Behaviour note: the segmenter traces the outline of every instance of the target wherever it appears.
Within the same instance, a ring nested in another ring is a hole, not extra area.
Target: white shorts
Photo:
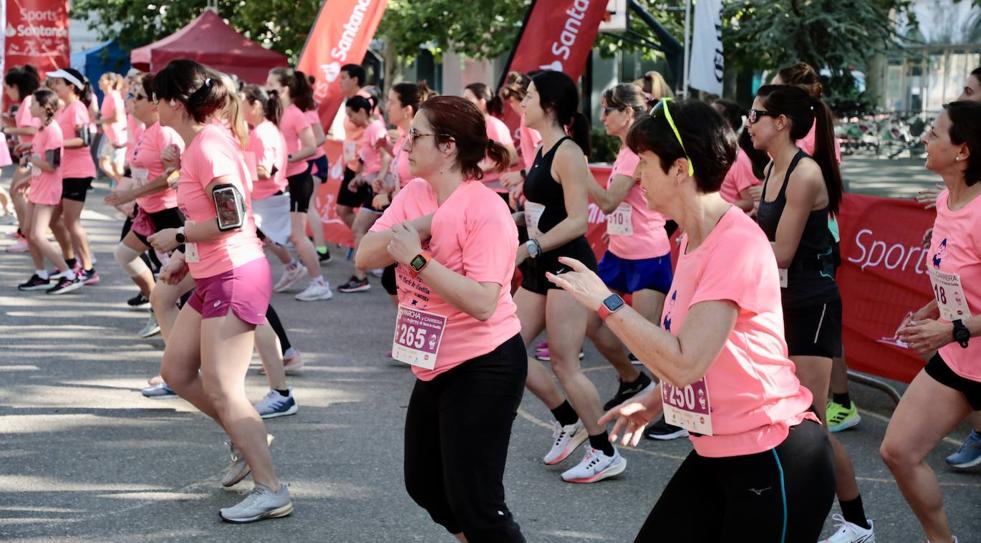
[[[256,226],[270,240],[281,245],[285,245],[289,238],[291,231],[290,206],[290,195],[285,193],[276,195],[260,200],[252,200],[252,209],[255,220]]]

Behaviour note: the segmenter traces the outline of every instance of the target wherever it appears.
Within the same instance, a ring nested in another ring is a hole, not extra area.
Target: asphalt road
[[[124,303],[136,290],[111,258],[121,221],[98,202],[84,220],[98,259],[102,283],[62,297],[20,293],[15,286],[31,273],[27,256],[0,253],[0,540],[21,542],[198,541],[312,541],[367,542],[452,541],[404,492],[401,463],[403,418],[413,380],[410,372],[387,359],[393,322],[393,308],[375,278],[370,293],[343,295],[326,302],[302,303],[280,293],[272,300],[308,365],[304,374],[290,379],[300,406],[299,414],[267,422],[277,439],[272,451],[281,478],[290,484],[297,512],[290,518],[244,526],[221,524],[216,510],[236,502],[251,486],[249,479],[228,491],[217,485],[227,457],[218,428],[181,400],[149,400],[137,392],[158,369],[162,344],[159,338],[140,340],[135,334],[143,325],[147,313],[130,310]],[[622,477],[592,485],[569,485],[558,474],[573,462],[551,469],[540,462],[551,441],[548,410],[527,393],[512,435],[506,482],[509,505],[530,542],[630,542],[669,478],[691,447],[686,440],[658,443],[647,441],[623,452],[630,465]],[[854,459],[867,510],[875,522],[879,543],[922,541],[921,531],[877,452],[893,406],[885,395],[855,384],[852,394],[862,411],[863,424],[839,436]],[[948,438],[930,458],[943,487],[952,524],[962,543],[981,543],[981,474],[952,472],[944,467],[942,457],[954,451],[967,430],[964,426]],[[930,181],[905,163],[896,164],[895,172],[854,161],[868,172],[869,183],[894,184],[908,191],[912,180]],[[615,374],[589,344],[583,365],[605,399],[615,391]],[[351,265],[341,257],[323,267],[332,284],[340,284],[350,275]],[[252,372],[246,387],[256,401],[267,391],[264,377]],[[105,185],[89,195],[92,202],[102,201]],[[751,540],[734,534],[733,541]]]

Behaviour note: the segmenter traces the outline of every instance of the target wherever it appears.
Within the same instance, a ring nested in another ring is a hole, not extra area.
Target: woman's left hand
[[[591,311],[596,311],[605,299],[613,293],[597,275],[576,259],[561,256],[558,261],[572,270],[561,274],[546,273],[547,279],[572,295],[580,303]]]
[[[402,264],[408,265],[410,261],[422,252],[422,248],[418,231],[409,221],[392,227],[393,236],[387,248],[389,254],[398,262]]]
[[[176,238],[177,229],[173,228],[170,228],[161,230],[147,238],[155,250],[161,252],[169,252],[176,248],[179,245]]]
[[[925,320],[910,320],[908,324],[900,329],[897,333],[898,338],[909,345],[913,349],[921,354],[930,353],[953,341],[953,328],[951,323],[930,319]]]

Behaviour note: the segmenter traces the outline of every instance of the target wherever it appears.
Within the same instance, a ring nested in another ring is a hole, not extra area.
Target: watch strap
[[[601,320],[604,321],[611,315],[622,308],[626,304],[619,295],[614,294],[604,299],[601,303],[598,309],[598,314]],[[620,304],[614,309],[610,309],[606,302],[612,298],[620,298]]]
[[[425,269],[429,264],[432,259],[432,254],[424,250],[415,257],[409,262],[414,262],[417,258],[422,257],[424,260],[423,264],[418,268],[411,266],[416,273],[419,273]]]

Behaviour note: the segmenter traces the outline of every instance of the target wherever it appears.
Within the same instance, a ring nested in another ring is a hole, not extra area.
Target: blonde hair
[[[644,74],[642,78],[634,82],[637,85],[642,88],[644,92],[653,98],[659,100],[666,97],[674,97],[673,92],[662,75],[658,72],[653,70]]]
[[[249,129],[244,114],[244,110],[241,97],[238,91],[238,86],[227,74],[221,74],[220,78],[228,93],[228,99],[221,116],[228,124],[229,129],[238,141],[240,146],[243,150],[249,147]]]

